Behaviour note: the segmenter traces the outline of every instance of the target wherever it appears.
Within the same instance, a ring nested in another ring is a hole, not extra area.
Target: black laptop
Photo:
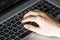
[[[31,36],[35,35],[33,33],[33,32],[30,31],[24,28],[23,24],[20,22],[23,18],[24,15],[31,10],[37,9],[45,12],[49,13],[59,21],[60,21],[60,0],[0,0],[0,40],[38,40],[37,37],[38,38],[35,34],[36,38],[34,37],[31,38]],[[35,23],[31,23],[29,24],[35,25]],[[44,39],[43,38],[43,40],[44,40]],[[33,35],[32,35],[32,34],[33,34]]]

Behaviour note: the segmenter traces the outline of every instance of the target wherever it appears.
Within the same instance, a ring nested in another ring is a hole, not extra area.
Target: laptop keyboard
[[[47,12],[54,16],[55,17],[60,14],[60,8],[57,7],[53,5],[46,1],[42,1],[44,0],[40,1],[40,5],[39,3],[37,9],[41,10],[45,12]]]
[[[26,9],[20,13],[19,13],[11,18],[7,20],[1,24],[0,25],[0,40],[20,40],[32,32],[24,28],[22,23],[21,22],[21,21],[23,17],[27,12],[31,10],[38,9],[42,11],[47,12],[54,16],[55,17],[60,14],[60,8],[57,7],[48,2],[43,0],[44,1],[41,1],[37,3]],[[33,25],[35,24],[33,23],[32,23]]]

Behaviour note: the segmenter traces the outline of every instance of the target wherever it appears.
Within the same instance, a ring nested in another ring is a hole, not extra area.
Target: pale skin
[[[29,30],[37,33],[41,35],[48,36],[53,36],[60,37],[60,23],[57,23],[59,22],[54,19],[53,18],[51,15],[49,16],[45,13],[38,10],[33,10],[35,11],[31,11],[26,14],[25,14],[23,18],[24,18],[21,22],[23,23],[31,21],[32,22],[36,22],[39,26],[40,27],[36,27],[34,26],[29,24],[25,24],[24,27]]]

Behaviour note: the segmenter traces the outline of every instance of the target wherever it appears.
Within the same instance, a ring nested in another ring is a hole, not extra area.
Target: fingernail
[[[23,23],[23,19],[21,22]]]
[[[27,29],[30,28],[26,25],[23,26]]]

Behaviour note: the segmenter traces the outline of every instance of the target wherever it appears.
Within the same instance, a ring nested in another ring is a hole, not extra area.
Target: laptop
[[[0,0],[0,40],[60,40],[60,39],[52,38],[42,36],[28,30],[24,28],[23,24],[20,22],[23,18],[24,15],[31,10],[37,9],[48,13],[52,15],[54,17],[59,21],[60,21],[60,0]],[[35,23],[30,23],[33,25],[35,25]]]

